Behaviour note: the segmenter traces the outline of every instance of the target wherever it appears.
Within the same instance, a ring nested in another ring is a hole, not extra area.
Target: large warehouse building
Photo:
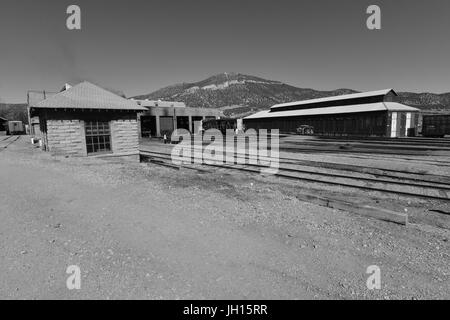
[[[419,109],[404,105],[396,102],[398,94],[392,89],[346,95],[273,105],[270,110],[259,112],[243,119],[246,129],[279,129],[281,133],[295,133],[298,127],[305,125],[312,126],[316,135],[337,136],[369,136],[392,137],[403,137],[416,134],[419,113]]]

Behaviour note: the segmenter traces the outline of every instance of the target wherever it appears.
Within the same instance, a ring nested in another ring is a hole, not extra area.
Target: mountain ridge
[[[279,81],[264,79],[260,77],[238,73],[221,73],[196,82],[184,82],[165,87],[148,94],[139,95],[132,98],[139,99],[177,101],[183,102],[189,107],[214,108],[222,110],[226,116],[235,117],[245,116],[268,108],[274,104],[355,93],[360,92],[355,90],[346,88],[325,91],[308,88],[299,88]],[[419,93],[407,92],[397,92],[399,96],[399,102],[408,105],[419,108],[427,112],[450,112],[450,93],[437,94],[428,92]]]

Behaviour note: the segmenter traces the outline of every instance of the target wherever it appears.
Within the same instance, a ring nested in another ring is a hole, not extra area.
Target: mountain
[[[236,73],[222,73],[197,82],[177,84],[163,88],[152,93],[133,97],[137,99],[180,101],[186,103],[188,107],[215,108],[222,110],[226,116],[235,117],[240,117],[248,115],[260,110],[266,109],[275,104],[354,93],[358,92],[351,89],[340,89],[329,91],[320,91],[312,89],[298,88],[278,81],[268,80],[253,76]],[[450,111],[450,93],[442,94],[401,92],[399,94],[401,103],[427,110],[443,110]]]
[[[222,110],[227,117],[242,117],[268,108],[274,104],[288,102],[348,94],[358,92],[351,89],[339,89],[331,91],[322,91],[311,89],[299,88],[277,81],[265,79],[253,76],[235,73],[222,73],[197,82],[177,84],[163,88],[152,93],[133,97],[137,99],[160,100],[185,102],[188,107],[215,108]],[[419,108],[426,112],[450,112],[450,93],[439,94],[427,93],[398,92],[400,103]],[[27,124],[27,113],[25,104],[0,104],[0,117],[4,117],[10,120],[20,120]],[[121,91],[113,90],[118,94],[124,96]]]
[[[420,93],[402,92],[398,92],[400,102],[407,105],[421,109],[425,112],[450,112],[450,93],[437,94],[431,93]]]

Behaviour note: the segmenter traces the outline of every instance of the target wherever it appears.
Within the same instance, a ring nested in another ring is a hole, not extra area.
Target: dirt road
[[[24,138],[0,152],[0,298],[15,299],[97,299],[189,299],[313,299],[362,298],[393,299],[450,298],[449,230],[413,225],[406,227],[370,219],[302,202],[252,177],[228,175],[221,172],[206,176],[190,171],[179,171],[147,164],[127,164],[95,159],[76,159],[53,157],[29,146]],[[67,290],[66,285],[66,268],[70,265],[80,266],[82,275],[81,290]],[[376,264],[381,268],[382,289],[370,291],[366,286],[366,268]]]

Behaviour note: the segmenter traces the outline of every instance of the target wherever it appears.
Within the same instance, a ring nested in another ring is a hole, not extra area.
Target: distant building
[[[403,137],[416,134],[419,113],[419,109],[404,105],[396,102],[397,93],[393,89],[353,94],[317,99],[275,105],[269,109],[244,118],[244,124],[246,128],[263,129],[279,129],[281,133],[295,133],[298,127],[304,125],[313,126],[315,135],[340,136],[369,136],[392,137]]]
[[[28,106],[32,125],[39,124],[39,130],[35,130],[35,134],[39,135],[42,140],[43,149],[56,154],[76,156],[101,155],[106,155],[126,157],[135,160],[139,159],[139,146],[137,113],[148,110],[133,102],[88,82],[83,82],[72,87],[66,85],[60,93],[54,94],[43,100]]]
[[[192,133],[198,133],[200,126],[202,120],[219,118],[221,114],[217,109],[197,108],[192,108],[188,107],[182,102],[159,101],[145,100],[140,100],[130,99],[139,106],[146,108],[146,112],[139,115],[141,127],[140,128],[141,136],[146,137],[153,136],[160,137],[166,134],[170,135],[176,128],[182,128],[187,130]]]

